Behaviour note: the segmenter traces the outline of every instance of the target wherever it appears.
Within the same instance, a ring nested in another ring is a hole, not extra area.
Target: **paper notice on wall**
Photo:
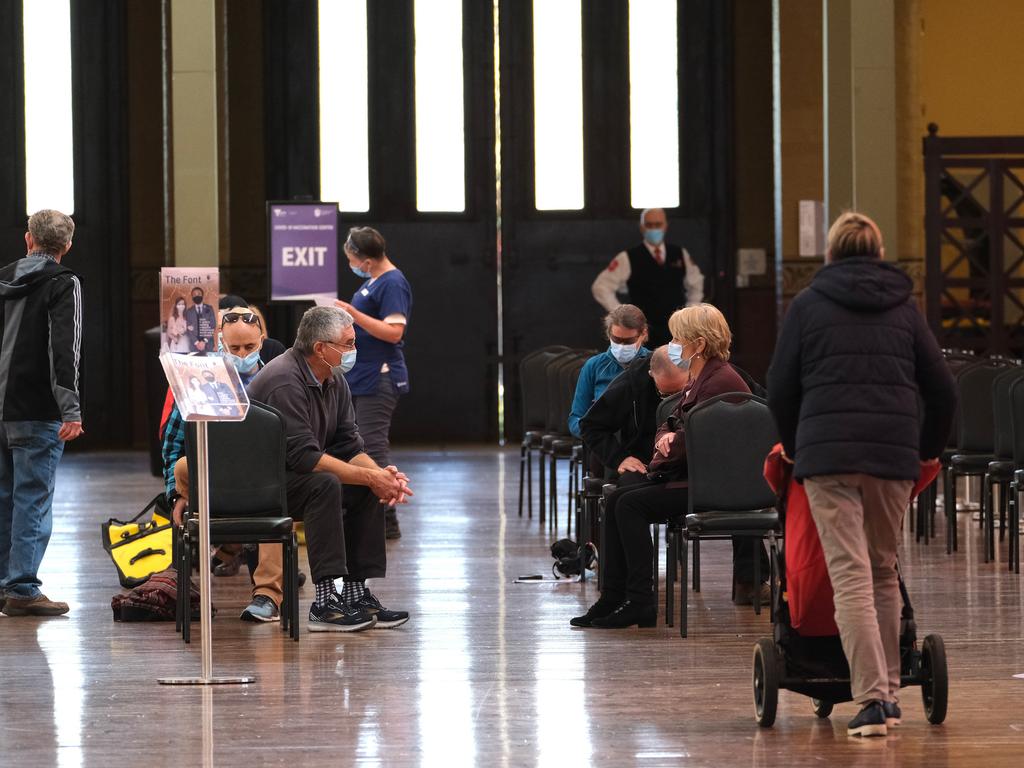
[[[825,249],[825,230],[824,205],[822,201],[810,200],[800,200],[799,205],[799,256],[804,257],[819,257],[824,255]]]

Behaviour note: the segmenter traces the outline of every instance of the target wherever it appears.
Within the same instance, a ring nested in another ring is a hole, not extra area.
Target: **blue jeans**
[[[57,437],[61,423],[56,421],[0,421],[0,594],[30,599],[40,593],[37,573],[52,531],[52,505],[56,469],[64,448],[64,442]]]

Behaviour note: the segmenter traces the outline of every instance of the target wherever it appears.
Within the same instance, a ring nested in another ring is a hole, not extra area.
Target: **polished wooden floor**
[[[902,560],[922,633],[937,632],[946,638],[951,679],[949,720],[939,728],[926,724],[916,688],[904,693],[904,726],[887,739],[850,740],[843,734],[854,706],[838,706],[831,720],[817,720],[804,697],[783,692],[777,725],[762,731],[752,719],[750,655],[755,639],[768,632],[768,620],[729,604],[726,547],[706,548],[703,593],[692,600],[691,637],[683,641],[674,629],[607,631],[571,629],[566,621],[595,599],[594,584],[513,585],[516,575],[549,571],[548,533],[516,513],[518,453],[478,450],[399,452],[396,461],[412,477],[417,497],[401,514],[404,537],[389,546],[389,578],[371,586],[387,605],[411,609],[414,619],[402,629],[342,636],[304,633],[298,644],[287,641],[275,625],[250,625],[236,619],[248,596],[246,578],[214,579],[215,673],[257,675],[255,685],[201,689],[157,686],[158,676],[198,674],[199,646],[183,647],[170,624],[113,624],[109,604],[119,585],[100,543],[100,521],[134,512],[160,488],[141,454],[68,455],[59,469],[54,535],[41,573],[47,595],[71,603],[71,614],[58,619],[0,618],[0,766],[382,765],[491,766],[685,765],[702,766],[1021,766],[1024,762],[1024,678],[1024,617],[1020,578],[1005,572],[1005,548],[996,564],[984,564],[977,528],[961,515],[961,552],[948,558],[941,541],[924,547],[907,538]]]

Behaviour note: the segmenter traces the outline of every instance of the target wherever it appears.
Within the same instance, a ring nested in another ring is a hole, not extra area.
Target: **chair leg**
[[[999,495],[999,539],[1000,543],[1004,541],[1005,537],[1008,502],[1008,482],[1000,481],[998,485]]]
[[[527,448],[526,453],[526,485],[527,505],[528,519],[532,520],[533,504],[532,471],[532,463],[533,453],[532,449]]]
[[[539,489],[538,500],[539,522],[543,525],[546,520],[546,478],[545,476],[547,456],[543,450],[538,452],[538,469]]]
[[[989,476],[987,475],[982,478],[980,513],[980,521],[982,529],[983,541],[983,562],[987,564],[990,560],[989,521],[986,517],[986,509],[991,510],[992,505],[984,502],[988,499],[991,503],[991,496],[993,492],[992,484]]]
[[[557,460],[553,452],[549,459],[549,528],[556,536],[558,529],[558,514],[557,491]]]
[[[688,579],[688,536],[685,530],[681,530],[677,532],[680,550],[681,573],[680,586],[680,636],[684,638],[687,637],[688,629],[688,591],[687,587]]]
[[[701,590],[700,574],[701,570],[700,565],[700,539],[699,536],[693,540],[693,588],[694,592],[700,592]]]
[[[291,552],[288,546],[286,537],[282,537],[279,542],[282,552],[282,569],[283,567],[282,581],[283,591],[281,605],[279,606],[280,614],[280,631],[287,632],[290,630],[291,614]]]
[[[659,550],[660,528],[660,524],[652,524],[651,528],[653,559],[652,571],[653,575],[653,588],[655,605],[657,605],[659,598]],[[666,541],[668,535],[666,531]]]
[[[298,577],[299,552],[297,538],[293,530],[290,539],[289,546],[292,552],[291,563],[291,577],[292,581],[291,592],[292,597],[291,601],[291,623],[292,637],[295,642],[299,642],[299,618]]]
[[[521,446],[519,470],[518,517],[523,517],[524,483],[525,467],[526,461],[527,447],[525,441]]]
[[[574,501],[576,492],[575,481],[575,460],[570,457],[569,464],[569,474],[567,498],[567,523],[566,534],[567,538],[571,538],[573,519],[576,511]],[[580,539],[580,533],[577,525],[577,539]]]
[[[665,533],[666,547],[665,607],[665,617],[666,625],[670,627],[674,626],[674,593],[675,579],[678,565],[676,561],[676,532],[668,525]],[[655,571],[655,584],[658,584],[657,571]],[[654,551],[657,553],[657,546]],[[657,594],[654,599],[657,601]]]
[[[172,528],[173,539],[172,554],[172,562],[177,576],[176,581],[176,603],[175,610],[176,632],[180,634],[182,625],[182,612],[183,604],[182,600],[181,583],[182,564],[181,561],[181,544],[180,542],[182,531],[178,525]]]
[[[946,542],[947,554],[950,554],[957,549],[956,540],[957,529],[956,520],[956,476],[951,466],[946,469],[944,481],[945,512],[947,525],[947,533]]]
[[[1010,485],[1009,506],[1009,547],[1010,551],[1009,562],[1009,567],[1015,574],[1019,574],[1020,562],[1019,537],[1020,513],[1020,488],[1015,482]]]
[[[182,639],[186,644],[190,644],[191,614],[191,595],[190,584],[192,568],[192,561],[191,552],[192,544],[190,538],[186,533],[183,540],[183,568],[179,575],[179,580],[183,580],[183,612]]]

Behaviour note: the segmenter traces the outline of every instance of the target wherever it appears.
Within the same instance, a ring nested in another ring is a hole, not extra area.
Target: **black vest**
[[[671,337],[667,329],[668,318],[673,312],[686,304],[684,281],[686,267],[681,246],[665,243],[663,247],[665,258],[664,265],[659,266],[645,244],[640,244],[626,251],[630,262],[630,275],[627,285],[631,303],[639,307],[647,318],[650,329],[651,344],[655,346],[666,343]]]

